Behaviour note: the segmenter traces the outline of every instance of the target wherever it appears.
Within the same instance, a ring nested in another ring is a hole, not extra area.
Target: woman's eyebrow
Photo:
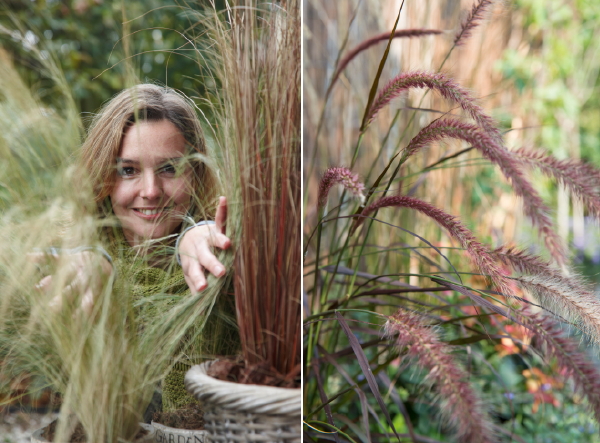
[[[139,164],[139,161],[134,160],[130,159],[117,157],[116,159],[116,163],[135,164]]]

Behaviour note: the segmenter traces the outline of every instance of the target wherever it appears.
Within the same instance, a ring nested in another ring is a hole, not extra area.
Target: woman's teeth
[[[169,209],[167,208],[162,208],[158,209],[137,209],[137,211],[145,215],[155,215],[167,210]]]

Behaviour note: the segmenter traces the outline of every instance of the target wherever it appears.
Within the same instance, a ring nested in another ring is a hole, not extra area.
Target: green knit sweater
[[[172,246],[161,246],[161,250],[142,255],[137,248],[130,247],[124,239],[121,232],[116,232],[109,244],[108,251],[112,258],[117,277],[115,283],[115,291],[129,291],[134,302],[138,306],[137,315],[141,316],[141,325],[150,323],[168,309],[174,306],[180,297],[184,297],[190,294],[181,268],[174,259]],[[178,354],[186,356],[177,361],[173,360],[172,369],[162,382],[163,400],[163,410],[172,411],[194,402],[193,397],[188,394],[183,383],[185,372],[193,365],[220,355],[233,355],[239,347],[239,336],[235,323],[235,310],[232,291],[225,291],[218,299],[202,332],[193,326],[182,342]],[[164,295],[159,303],[138,303],[143,298],[159,294]]]

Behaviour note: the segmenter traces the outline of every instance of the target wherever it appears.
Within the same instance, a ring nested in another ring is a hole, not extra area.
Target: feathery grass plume
[[[455,217],[432,205],[421,200],[407,196],[386,196],[372,203],[362,210],[361,216],[366,216],[379,209],[386,207],[403,207],[416,210],[431,218],[448,231],[451,236],[459,241],[462,247],[466,249],[471,259],[480,270],[484,274],[490,277],[495,285],[503,292],[507,294],[510,293],[505,274],[492,258],[487,247],[480,243],[467,227],[459,220]],[[357,226],[358,227],[364,218],[360,216]]]
[[[594,217],[600,218],[600,171],[592,166],[583,162],[571,159],[563,160],[559,160],[552,156],[540,150],[534,150],[523,147],[512,153],[525,165],[537,168],[546,175],[554,178],[581,200]]]
[[[471,11],[461,25],[461,29],[457,34],[454,40],[454,46],[460,46],[464,44],[465,40],[471,36],[473,29],[477,27],[483,18],[487,10],[493,3],[491,0],[480,0],[472,7]]]
[[[407,353],[419,367],[423,368],[427,373],[425,381],[436,389],[438,397],[441,403],[439,410],[444,418],[456,432],[456,441],[468,443],[482,443],[495,441],[489,420],[484,406],[468,382],[468,373],[457,363],[452,355],[450,346],[441,342],[433,329],[421,315],[401,309],[389,317],[384,327],[385,333],[390,338],[396,337],[396,342],[399,349],[407,348]]]
[[[339,63],[335,73],[331,81],[331,84],[335,83],[340,74],[353,59],[360,53],[382,41],[388,41],[390,37],[390,32],[384,32],[369,38],[365,40],[349,51]],[[393,38],[412,38],[431,35],[438,35],[444,32],[440,30],[430,29],[405,29],[401,30],[396,30],[394,33]]]
[[[504,264],[509,266],[516,271],[524,274],[545,275],[550,275],[554,277],[563,277],[559,270],[555,268],[548,262],[539,257],[513,247],[502,246],[494,250],[490,254]]]
[[[348,168],[340,167],[331,167],[323,175],[321,179],[318,191],[318,207],[321,208],[326,204],[328,194],[332,186],[336,184],[341,184],[345,189],[349,191],[362,201],[364,200],[364,196],[363,192],[365,188],[364,184],[358,180],[358,174],[353,174]]]
[[[365,127],[371,123],[379,111],[406,90],[414,88],[428,88],[436,91],[446,99],[456,102],[474,120],[485,130],[491,138],[501,141],[501,134],[494,121],[490,116],[485,113],[468,91],[457,83],[452,79],[441,73],[437,73],[421,71],[411,71],[399,75],[390,81],[380,92],[371,106]]]
[[[508,277],[513,280],[523,289],[535,297],[543,306],[548,307],[562,316],[576,323],[583,332],[591,337],[594,342],[600,343],[600,304],[597,296],[579,283],[570,278],[566,278],[555,275],[530,275],[531,276]]]
[[[565,252],[563,242],[559,235],[555,232],[552,221],[548,214],[550,210],[532,185],[527,179],[522,169],[522,162],[509,151],[496,139],[476,126],[452,119],[441,118],[436,120],[421,130],[408,144],[403,155],[403,159],[413,154],[432,142],[446,138],[460,139],[470,144],[485,156],[490,161],[498,166],[504,175],[509,179],[516,194],[523,199],[523,206],[525,213],[538,228],[545,241],[547,248],[558,263],[565,263]]]
[[[564,369],[574,382],[575,391],[588,399],[589,406],[595,417],[596,421],[600,422],[600,373],[595,365],[584,352],[580,350],[578,344],[570,337],[565,334],[560,323],[550,316],[534,312],[530,308],[526,308],[520,312],[523,321],[527,322],[535,332],[535,336],[539,341],[535,346],[545,349],[547,355],[556,358],[560,367]]]
[[[287,375],[300,371],[301,327],[300,293],[301,277],[301,212],[299,208],[301,185],[300,102],[301,42],[300,1],[290,0],[275,5],[247,0],[229,11],[230,23],[223,23],[218,17],[209,28],[220,62],[217,74],[217,84],[221,85],[216,112],[217,120],[216,139],[222,149],[227,199],[244,214],[239,219],[228,221],[233,243],[237,245],[235,264],[235,286],[236,308],[245,366],[268,364],[280,374]]]
[[[576,293],[586,294],[587,297],[593,297],[593,289],[576,275],[564,275],[561,270],[557,268],[547,261],[538,256],[532,255],[512,247],[503,246],[492,251],[490,254],[499,261],[509,266],[514,270],[523,274],[532,275],[550,279],[557,285],[570,288],[570,290]]]

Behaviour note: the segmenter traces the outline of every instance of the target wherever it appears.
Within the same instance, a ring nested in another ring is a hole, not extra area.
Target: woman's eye
[[[163,165],[159,170],[159,172],[169,174],[176,174],[177,170],[175,165],[173,164],[165,164],[167,165]]]
[[[134,175],[135,173],[135,168],[130,166],[127,166],[123,167],[119,167],[117,168],[118,174],[122,177],[129,177]]]

